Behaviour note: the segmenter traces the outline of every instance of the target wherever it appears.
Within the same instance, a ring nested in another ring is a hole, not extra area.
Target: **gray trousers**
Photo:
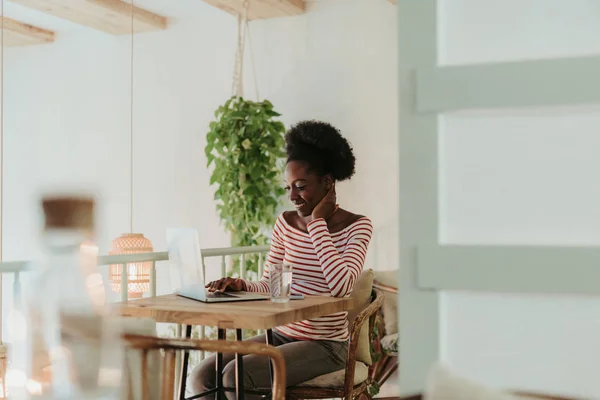
[[[347,342],[300,340],[291,338],[273,331],[273,345],[279,348],[282,353],[286,363],[286,381],[288,386],[294,386],[324,374],[344,369],[347,352]],[[244,373],[244,388],[248,390],[270,389],[271,385],[268,358],[263,356],[253,355],[247,355],[243,357]],[[187,392],[191,396],[209,390],[216,387],[216,355],[207,358],[194,368],[188,380]],[[235,388],[235,367],[234,354],[223,354],[223,383],[226,388]],[[266,343],[265,335],[260,335],[247,340],[255,342]],[[245,398],[251,400],[260,399],[260,396],[246,394]],[[235,399],[235,393],[227,392],[227,399]],[[215,399],[214,395],[201,398],[204,399]]]

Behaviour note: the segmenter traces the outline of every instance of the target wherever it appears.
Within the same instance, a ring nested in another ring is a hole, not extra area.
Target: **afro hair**
[[[355,158],[352,147],[336,128],[325,122],[311,120],[297,123],[286,133],[286,150],[288,161],[305,161],[316,174],[323,176],[329,173],[335,181],[342,181],[350,179],[355,174]]]

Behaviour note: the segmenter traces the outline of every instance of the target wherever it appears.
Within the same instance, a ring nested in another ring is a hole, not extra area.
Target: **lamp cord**
[[[1,18],[0,25],[0,62],[1,66],[0,81],[0,100],[1,104],[0,111],[0,261],[3,261],[2,250],[3,219],[2,210],[4,197],[3,193],[4,181],[4,174],[3,176],[4,168],[4,1],[2,1],[0,7]],[[0,275],[0,284],[1,282],[1,273]],[[1,338],[1,330],[0,332],[0,340]]]
[[[0,100],[1,104],[0,111],[0,261],[3,261],[3,248],[2,244],[3,240],[3,213],[2,213],[4,197],[4,189],[3,191],[4,183],[4,145],[4,1],[2,1],[0,7],[1,18],[0,25],[0,63],[1,67],[0,78]],[[0,297],[0,321],[2,318],[2,303]],[[2,343],[2,325],[0,322],[0,343]],[[2,274],[0,274],[0,288],[2,285]]]
[[[131,0],[131,49],[130,72],[130,144],[130,206],[130,212],[129,229],[130,233],[133,233],[133,215],[134,193],[133,187],[134,181],[134,172],[133,168],[134,164],[133,160],[134,156],[133,148],[134,144],[133,137],[134,122],[133,118],[134,114],[134,42],[134,0]]]

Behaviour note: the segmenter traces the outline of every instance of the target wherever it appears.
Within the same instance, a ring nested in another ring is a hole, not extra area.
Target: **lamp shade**
[[[144,293],[149,291],[150,283],[150,273],[152,266],[152,262],[135,262],[133,263],[126,263],[126,267],[128,279],[128,294],[130,298],[140,298]],[[145,238],[143,234],[133,233],[121,235],[119,238],[113,240],[111,244],[110,255],[119,255],[143,253],[148,253],[153,251],[152,243],[149,239]],[[111,290],[117,292],[121,292],[121,276],[123,264],[114,264],[110,266],[110,276]]]

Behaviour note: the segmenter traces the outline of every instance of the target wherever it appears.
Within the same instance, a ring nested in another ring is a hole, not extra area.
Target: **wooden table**
[[[268,300],[211,303],[204,303],[172,294],[149,298],[137,299],[115,304],[116,311],[123,316],[140,317],[148,317],[153,319],[157,322],[181,324],[186,326],[186,337],[191,337],[192,325],[209,326],[214,326],[218,328],[218,339],[225,340],[225,329],[236,329],[236,338],[241,341],[243,329],[266,330],[267,343],[272,344],[272,328],[290,323],[350,310],[354,301],[350,298],[340,298],[317,296],[308,296],[302,300],[292,300],[287,303],[274,303]],[[243,372],[242,356],[236,354],[236,363],[238,371],[237,393],[239,398],[243,398],[243,386],[242,382]],[[184,365],[181,376],[180,399],[185,400],[185,387],[189,355],[186,351],[184,355]],[[222,395],[222,355],[218,354],[217,359],[217,387],[214,392]]]

